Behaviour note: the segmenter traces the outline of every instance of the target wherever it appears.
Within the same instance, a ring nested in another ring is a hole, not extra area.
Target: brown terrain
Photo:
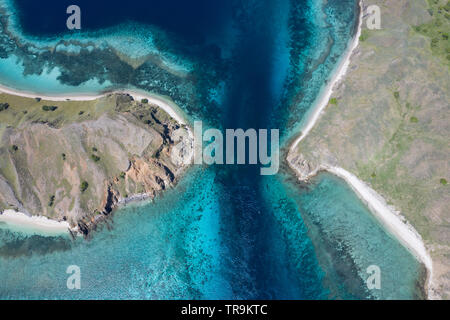
[[[0,113],[0,212],[7,209],[13,209],[29,215],[41,215],[60,221],[68,221],[72,227],[77,227],[80,232],[86,235],[116,207],[119,202],[129,199],[154,197],[158,192],[173,185],[183,169],[182,165],[174,165],[170,159],[170,151],[174,144],[171,134],[182,126],[160,109],[147,103],[134,101],[131,96],[122,94],[112,94],[93,101],[69,101],[59,102],[25,98],[0,93],[0,104],[5,107]],[[58,107],[52,111],[52,106]]]
[[[403,215],[421,235],[433,261],[433,277],[431,297],[450,299],[450,214],[449,169],[450,147],[449,143],[450,129],[450,78],[449,74],[450,56],[450,44],[447,36],[450,31],[450,3],[446,0],[400,0],[392,1],[373,0],[364,2],[365,6],[375,4],[381,8],[381,30],[368,30],[364,22],[359,45],[352,55],[350,65],[344,80],[335,86],[333,95],[323,114],[307,137],[288,155],[288,160],[300,178],[305,179],[319,170],[324,165],[342,167],[370,185]]]

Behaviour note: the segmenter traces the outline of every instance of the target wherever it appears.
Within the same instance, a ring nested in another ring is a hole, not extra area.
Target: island
[[[1,87],[0,99],[0,222],[11,224],[30,224],[51,234],[70,231],[73,235],[78,233],[87,236],[100,222],[104,221],[119,204],[134,200],[153,198],[160,192],[174,185],[189,161],[172,161],[170,152],[177,141],[177,130],[189,130],[183,119],[171,106],[168,98],[158,97],[122,92],[114,92],[92,97],[86,96],[43,97],[31,94],[23,94]],[[181,153],[181,159],[190,155]]]
[[[345,179],[385,227],[425,265],[428,271],[427,292],[429,298],[450,299],[450,218],[448,207],[450,196],[448,182],[450,147],[448,140],[450,135],[449,116],[450,60],[448,34],[450,27],[450,2],[437,0],[421,1],[402,0],[389,2],[374,0],[369,3],[381,7],[381,30],[368,30],[361,16],[359,32],[349,49],[348,55],[342,62],[332,80],[325,89],[301,134],[291,146],[287,159],[300,180],[307,181],[322,171],[328,171]]]

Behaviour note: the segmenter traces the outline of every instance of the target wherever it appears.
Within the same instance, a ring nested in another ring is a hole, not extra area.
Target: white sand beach
[[[326,170],[331,173],[345,180],[359,197],[364,202],[365,202],[371,211],[384,227],[392,233],[419,261],[423,262],[427,269],[431,271],[432,269],[432,260],[426,249],[421,237],[418,233],[394,208],[390,207],[382,197],[365,183],[357,178],[355,175],[339,167],[327,167]]]
[[[55,235],[68,234],[69,230],[76,231],[76,229],[71,229],[69,223],[65,221],[57,222],[59,221],[52,220],[42,216],[29,216],[23,213],[12,210],[5,210],[0,216],[0,227],[2,223],[6,224],[9,229],[29,234],[51,235]]]

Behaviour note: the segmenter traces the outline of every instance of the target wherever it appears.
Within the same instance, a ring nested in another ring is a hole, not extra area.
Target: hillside
[[[163,110],[144,101],[134,101],[131,96],[124,94],[111,94],[99,99],[90,101],[46,101],[38,98],[33,99],[0,93],[0,212],[10,208],[29,215],[42,215],[58,221],[68,221],[72,227],[78,227],[79,231],[86,235],[101,221],[105,218],[118,203],[128,198],[154,197],[156,193],[174,184],[183,168],[170,162],[170,151],[173,144],[172,133],[181,126],[167,115]]]
[[[406,0],[390,1],[374,0],[364,1],[364,5],[376,4],[381,8],[382,30],[367,30],[364,23],[359,46],[352,56],[349,68],[344,80],[338,83],[327,107],[311,132],[288,156],[288,160],[300,178],[305,179],[325,166],[341,167],[357,176],[385,198],[388,203],[401,212],[421,235],[433,261],[433,294],[450,299],[450,217],[448,205],[450,201],[449,185],[450,133],[449,109],[450,95],[449,57],[450,6],[448,0],[412,1]]]

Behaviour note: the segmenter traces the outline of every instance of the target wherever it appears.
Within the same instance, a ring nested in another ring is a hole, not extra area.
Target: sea
[[[0,227],[0,299],[422,299],[425,268],[390,234],[383,228],[348,185],[341,179],[326,173],[320,174],[307,184],[299,182],[285,161],[289,146],[299,133],[320,92],[330,79],[356,32],[360,8],[357,0],[107,0],[62,0],[56,1],[0,0],[0,84],[19,90],[44,94],[98,93],[116,89],[137,89],[170,97],[183,111],[190,121],[202,120],[205,128],[232,129],[278,129],[280,133],[280,170],[276,175],[261,176],[259,165],[192,165],[177,184],[151,201],[136,202],[121,207],[87,239],[64,236],[45,236]],[[74,3],[81,9],[81,30],[68,30],[66,8]],[[69,266],[79,266],[81,289],[70,289],[67,285]],[[378,289],[368,285],[373,267],[379,268],[381,281]]]

